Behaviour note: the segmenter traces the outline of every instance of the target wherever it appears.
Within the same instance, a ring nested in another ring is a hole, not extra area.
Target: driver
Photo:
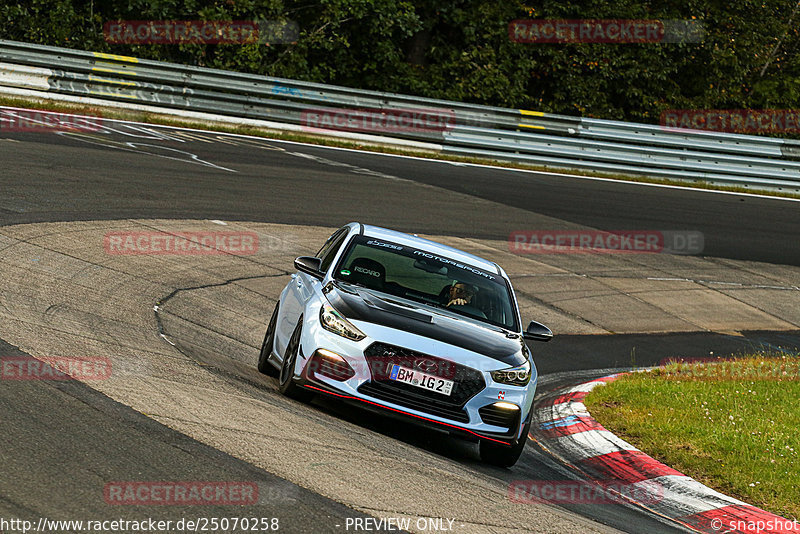
[[[478,290],[473,285],[460,282],[455,282],[451,285],[443,288],[442,295],[442,304],[448,307],[455,305],[464,306],[469,305]]]

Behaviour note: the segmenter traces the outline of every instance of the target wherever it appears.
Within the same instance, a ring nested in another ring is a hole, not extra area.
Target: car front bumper
[[[308,389],[386,416],[403,419],[419,425],[447,432],[467,440],[484,440],[512,446],[519,442],[525,424],[530,418],[537,377],[534,370],[530,385],[524,387],[500,384],[493,381],[490,372],[505,367],[501,362],[408,333],[401,332],[376,325],[361,324],[357,325],[368,337],[358,343],[324,330],[314,314],[305,323],[295,375],[299,385]],[[399,398],[397,403],[365,393],[363,385],[374,382],[365,353],[373,343],[388,344],[450,361],[481,373],[485,384],[483,388],[468,399],[463,405],[466,421],[435,414],[424,406],[412,407]],[[513,424],[507,427],[488,424],[484,421],[486,407],[499,403],[515,405],[519,408]],[[352,376],[333,378],[330,372],[321,373],[318,349],[332,352],[343,360],[352,371]]]

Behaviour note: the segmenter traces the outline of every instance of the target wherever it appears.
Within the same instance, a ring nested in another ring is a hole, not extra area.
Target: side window
[[[322,258],[327,252],[336,239],[338,238],[343,231],[346,231],[346,228],[340,228],[330,235],[321,248],[316,254],[315,257]]]
[[[348,233],[348,228],[342,228],[331,236],[326,243],[318,253],[317,257],[321,258],[322,262],[320,267],[321,271],[326,272],[330,266],[334,258],[344,242]]]

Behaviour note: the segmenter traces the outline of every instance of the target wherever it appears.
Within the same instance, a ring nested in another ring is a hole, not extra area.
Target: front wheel
[[[268,324],[264,340],[262,344],[257,366],[258,370],[262,373],[269,376],[276,377],[279,375],[279,370],[269,362],[269,358],[273,349],[274,344],[278,313],[279,301],[275,307],[273,314]]]
[[[295,329],[288,343],[281,367],[279,378],[279,389],[287,397],[303,402],[309,402],[313,396],[313,393],[297,385],[294,379],[294,370],[299,352],[301,335],[302,331],[303,317],[301,316]]]
[[[507,446],[492,442],[481,440],[479,447],[481,459],[485,462],[500,467],[511,467],[515,465],[521,455],[528,437],[531,424],[531,417],[524,427],[522,434],[517,444],[513,446]]]

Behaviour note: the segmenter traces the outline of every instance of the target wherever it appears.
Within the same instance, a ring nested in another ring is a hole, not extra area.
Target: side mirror
[[[531,321],[525,332],[523,334],[523,339],[546,342],[550,341],[553,337],[552,331],[544,325],[535,321]]]
[[[298,270],[320,279],[324,277],[325,273],[320,270],[322,260],[319,258],[302,256],[304,257],[299,257],[294,260],[294,267]]]

